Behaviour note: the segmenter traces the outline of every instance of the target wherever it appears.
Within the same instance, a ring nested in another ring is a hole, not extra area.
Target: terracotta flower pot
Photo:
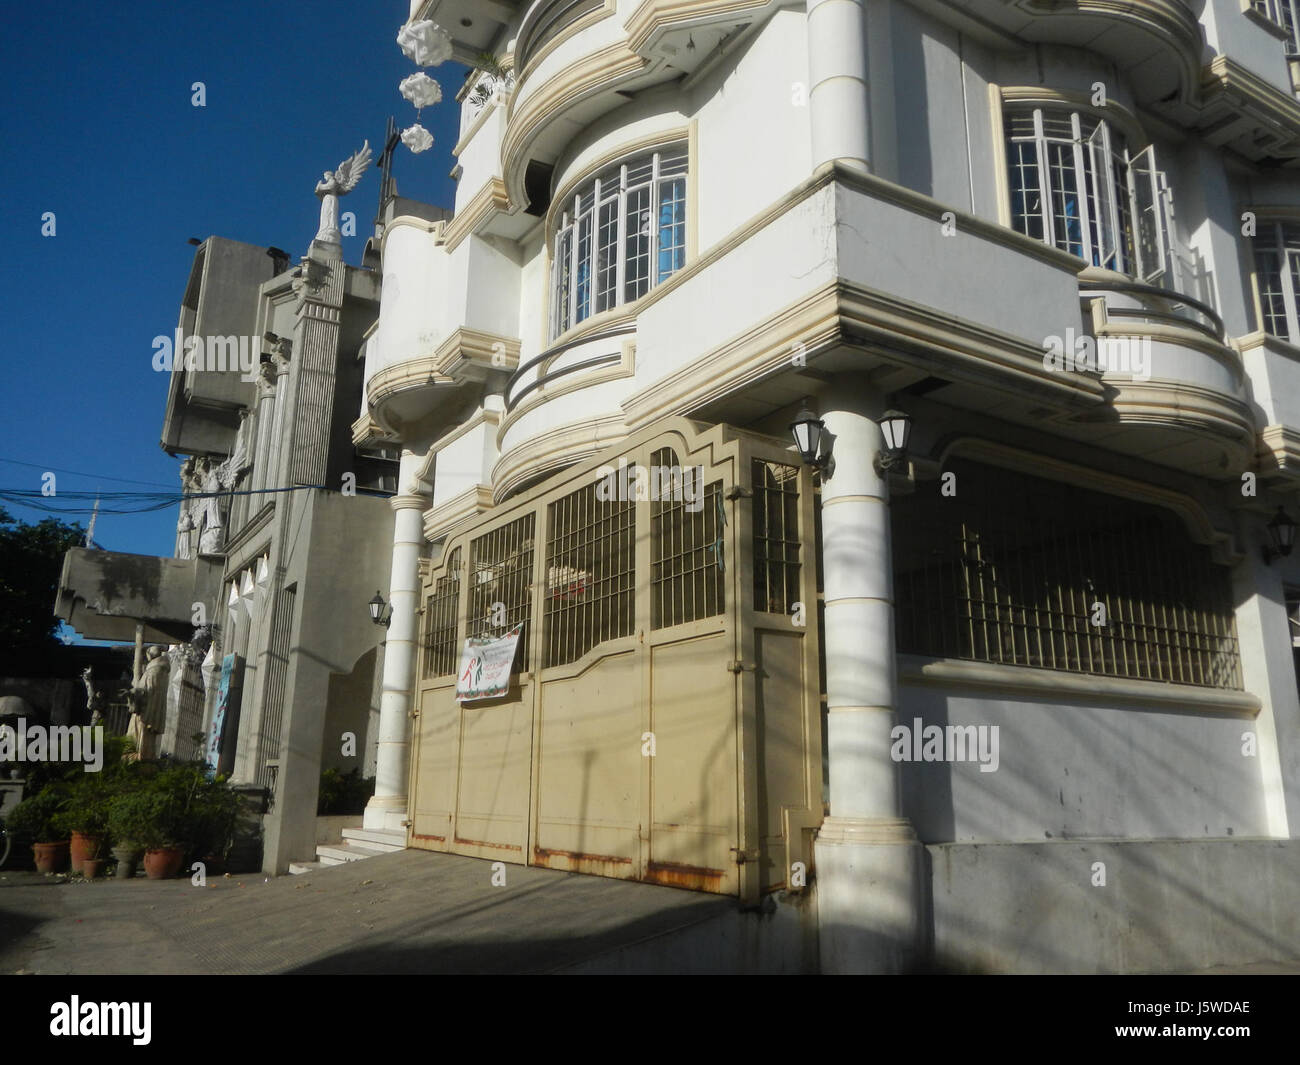
[[[86,879],[91,880],[97,879],[102,876],[106,860],[102,859],[87,858],[82,861],[82,874]]]
[[[47,843],[32,843],[32,848],[37,871],[41,873],[54,873],[61,872],[67,869],[69,863],[70,845],[68,841]]]
[[[117,862],[116,877],[124,879],[134,878],[143,854],[143,850],[132,846],[119,846],[113,848],[112,853]]]
[[[71,870],[75,873],[82,873],[84,860],[96,858],[104,839],[100,836],[87,835],[73,831],[70,848]]]
[[[144,855],[144,868],[149,879],[165,879],[175,877],[180,869],[183,860],[184,852],[182,848],[172,847],[163,849],[147,850]]]

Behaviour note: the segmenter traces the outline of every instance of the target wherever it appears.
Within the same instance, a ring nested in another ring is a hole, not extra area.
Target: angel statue
[[[242,440],[237,441],[235,453],[218,465],[206,457],[199,457],[195,471],[202,488],[200,519],[199,554],[211,554],[221,552],[224,546],[224,525],[220,494],[234,489],[242,475],[251,467]]]
[[[362,149],[344,161],[332,172],[326,171],[315,189],[316,196],[321,199],[320,228],[314,240],[339,244],[342,236],[339,226],[339,197],[348,193],[355,187],[370,164],[372,153],[366,139]]]

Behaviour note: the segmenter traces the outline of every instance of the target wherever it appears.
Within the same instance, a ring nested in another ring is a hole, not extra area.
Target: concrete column
[[[367,828],[403,830],[407,814],[409,727],[417,649],[420,584],[418,564],[423,546],[423,511],[430,506],[429,497],[421,492],[417,472],[424,458],[408,451],[402,454],[399,478],[400,493],[390,501],[396,513],[394,528],[390,585],[386,598],[390,601],[391,615],[384,651],[375,793],[366,808],[363,824]]]
[[[923,944],[922,853],[910,823],[902,816],[899,768],[890,756],[890,733],[895,723],[896,677],[888,486],[873,468],[882,441],[876,420],[883,405],[861,382],[844,377],[832,383],[821,416],[831,436],[833,463],[822,481],[822,546],[825,587],[825,650],[827,671],[830,814],[819,832],[815,850],[822,970],[826,972],[905,972],[918,962]]]
[[[814,169],[832,160],[840,160],[850,167],[864,171],[870,170],[869,92],[867,74],[866,19],[863,0],[807,0],[807,33],[810,83],[809,101]]]
[[[1297,689],[1291,626],[1286,612],[1284,578],[1300,570],[1290,558],[1264,562],[1260,546],[1268,542],[1264,524],[1270,514],[1238,512],[1238,538],[1246,553],[1231,572],[1244,689],[1260,698],[1262,707],[1254,721],[1243,720],[1241,732],[1255,732],[1268,834],[1275,838],[1300,838],[1300,777],[1300,694]]]

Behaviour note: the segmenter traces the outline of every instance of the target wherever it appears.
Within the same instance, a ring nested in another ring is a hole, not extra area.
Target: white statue
[[[91,726],[102,724],[103,696],[94,688],[92,667],[87,665],[81,675],[87,698],[87,705],[91,712]]]
[[[341,243],[342,236],[339,226],[339,197],[352,191],[370,164],[372,153],[367,140],[362,149],[344,161],[332,172],[326,171],[314,192],[321,200],[320,228],[314,240],[336,244]]]
[[[235,453],[217,466],[207,457],[198,458],[195,471],[204,494],[198,502],[201,508],[201,529],[199,537],[199,554],[218,554],[223,548],[224,532],[220,493],[234,489],[243,473],[249,468],[242,439],[237,442]]]
[[[139,681],[133,685],[128,696],[132,711],[128,735],[136,744],[135,760],[152,761],[157,758],[159,738],[165,727],[169,662],[163,655],[163,648],[155,645],[149,648],[147,654],[148,659]]]
[[[192,534],[196,528],[194,513],[196,505],[200,501],[183,498],[181,502],[177,528],[176,558],[187,559],[193,557],[194,538]],[[189,496],[201,491],[200,481],[196,474],[196,460],[191,457],[183,462],[180,469],[183,496]]]

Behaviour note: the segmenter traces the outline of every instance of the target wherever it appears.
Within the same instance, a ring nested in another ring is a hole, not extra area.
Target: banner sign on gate
[[[456,694],[460,702],[504,696],[509,688],[511,672],[523,626],[522,622],[499,638],[468,638],[464,644],[458,674]]]

